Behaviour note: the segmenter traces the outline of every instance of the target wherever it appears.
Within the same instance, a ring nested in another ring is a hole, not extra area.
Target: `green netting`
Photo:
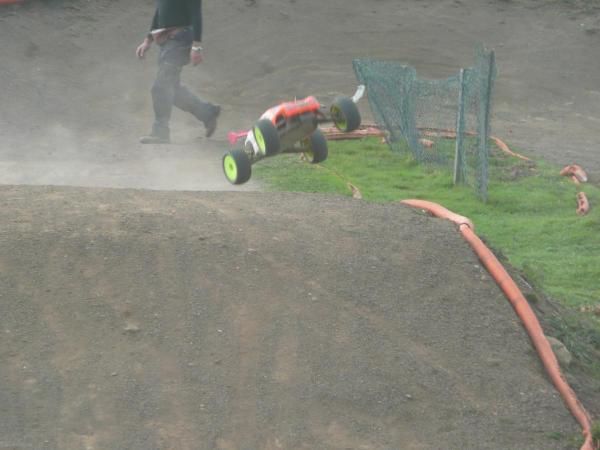
[[[366,59],[357,59],[353,63],[357,79],[366,86],[368,98],[375,121],[389,132],[388,142],[392,150],[398,152],[410,151],[417,162],[452,167],[455,175],[455,181],[467,183],[475,188],[482,199],[487,200],[490,118],[493,84],[496,75],[494,53],[481,47],[477,52],[475,66],[460,70],[458,75],[441,80],[431,80],[419,78],[415,69],[397,62]]]

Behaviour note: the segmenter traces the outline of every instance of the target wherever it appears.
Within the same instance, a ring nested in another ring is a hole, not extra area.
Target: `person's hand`
[[[193,66],[195,66],[199,64],[203,61],[203,56],[202,51],[199,47],[195,47],[191,49],[190,54],[190,59]]]
[[[146,53],[150,48],[152,44],[152,41],[148,38],[147,38],[137,47],[136,52],[136,54],[139,59],[144,59]]]

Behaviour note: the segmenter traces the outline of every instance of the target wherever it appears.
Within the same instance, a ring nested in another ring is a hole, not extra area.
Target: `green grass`
[[[329,159],[322,164],[311,165],[301,161],[298,155],[283,155],[260,162],[253,167],[255,176],[263,180],[268,189],[301,192],[324,192],[350,196],[349,182],[357,187],[366,201],[391,202],[411,198],[424,199],[439,203],[453,211],[471,218],[475,224],[477,233],[496,251],[500,251],[512,266],[522,271],[530,282],[554,299],[569,307],[577,307],[600,304],[600,207],[600,189],[592,185],[577,186],[568,179],[559,175],[559,168],[540,161],[530,164],[494,150],[490,170],[489,197],[487,203],[481,202],[471,186],[453,186],[451,170],[443,168],[437,169],[416,164],[411,158],[393,153],[375,138],[356,141],[329,141]],[[579,189],[585,191],[592,206],[590,214],[584,217],[576,215],[576,195]],[[453,141],[440,141],[439,145],[453,146]]]
[[[592,425],[592,435],[593,441],[596,446],[600,446],[600,421],[595,421]]]

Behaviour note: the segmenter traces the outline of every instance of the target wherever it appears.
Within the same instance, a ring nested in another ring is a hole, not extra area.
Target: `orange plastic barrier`
[[[577,196],[577,200],[578,204],[577,213],[579,215],[585,215],[589,212],[590,206],[589,207],[589,202],[585,193],[583,192],[579,192]]]
[[[21,3],[25,0],[0,0],[0,5],[5,5],[12,4]]]
[[[401,203],[417,208],[425,210],[437,217],[444,218],[457,223],[463,236],[471,246],[511,303],[514,309],[521,320],[549,376],[571,413],[581,426],[585,440],[581,450],[597,450],[594,446],[591,429],[591,418],[562,374],[559,364],[548,340],[544,334],[538,319],[520,290],[514,281],[495,256],[479,238],[470,224],[470,220],[458,215],[435,203],[419,200],[406,200]]]

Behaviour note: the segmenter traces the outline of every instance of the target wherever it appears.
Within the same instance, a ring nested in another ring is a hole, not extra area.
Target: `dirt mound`
[[[426,217],[402,205],[377,205],[317,195],[230,193],[153,193],[137,191],[2,188],[0,194],[4,218],[0,231],[0,269],[3,300],[0,305],[2,405],[0,412],[0,445],[17,448],[238,449],[452,448],[511,449],[567,448],[578,428],[546,378],[522,328],[506,300],[450,223]]]

